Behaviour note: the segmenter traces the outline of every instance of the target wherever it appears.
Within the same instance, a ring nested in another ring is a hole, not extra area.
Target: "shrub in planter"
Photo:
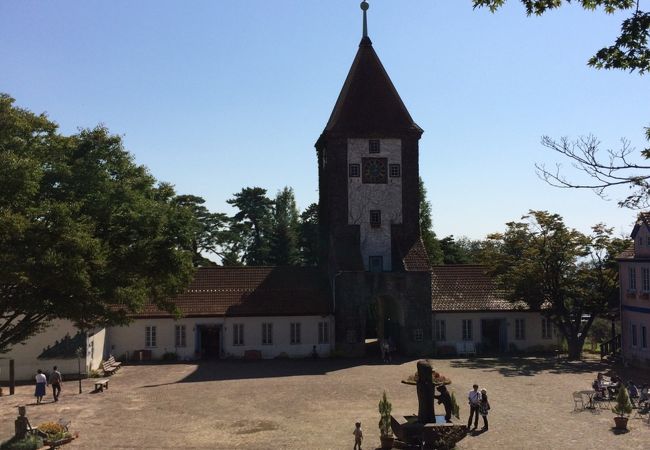
[[[391,418],[392,404],[388,401],[386,392],[384,391],[378,406],[380,415],[379,425],[380,433],[380,438],[382,445],[382,449],[391,449],[394,439],[391,427]]]
[[[41,448],[43,445],[43,440],[39,436],[35,435],[29,435],[22,439],[17,439],[13,438],[1,444],[0,445],[0,450],[35,450]]]
[[[625,386],[621,386],[618,392],[616,399],[616,405],[612,408],[612,412],[616,414],[615,421],[617,429],[627,429],[627,417],[632,411],[632,404],[629,397],[629,394]]]

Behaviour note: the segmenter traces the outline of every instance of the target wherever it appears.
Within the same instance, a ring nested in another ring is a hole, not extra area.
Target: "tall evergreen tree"
[[[432,210],[430,202],[427,199],[427,191],[421,176],[419,180],[420,196],[420,210],[419,215],[421,236],[431,264],[443,264],[443,253],[439,242],[433,229],[431,214]]]
[[[299,214],[296,205],[293,188],[285,187],[278,192],[275,199],[275,205],[273,217],[273,227],[270,245],[270,262],[274,265],[298,265],[300,262],[300,255],[298,246],[299,234]]]
[[[273,201],[268,198],[266,189],[258,187],[246,187],[226,201],[240,210],[233,217],[233,227],[239,231],[242,239],[241,250],[243,262],[248,265],[267,265],[271,263],[270,256],[270,237],[272,232],[273,210]]]
[[[312,203],[303,211],[300,217],[300,245],[302,260],[303,264],[307,266],[317,266],[319,262],[319,232],[318,209],[318,203]]]

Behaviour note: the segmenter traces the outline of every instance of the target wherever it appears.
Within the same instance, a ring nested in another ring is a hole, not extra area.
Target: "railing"
[[[600,344],[600,348],[601,358],[602,359],[609,355],[615,355],[620,352],[621,348],[621,335],[619,334],[613,338]]]

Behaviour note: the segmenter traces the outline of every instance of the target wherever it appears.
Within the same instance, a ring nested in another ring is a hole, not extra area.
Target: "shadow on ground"
[[[563,359],[559,359],[552,357],[495,357],[491,358],[475,358],[463,360],[454,360],[450,362],[450,366],[455,368],[478,369],[486,371],[497,372],[506,377],[523,376],[534,376],[542,372],[546,372],[554,374],[566,374],[604,372],[610,368],[608,364],[596,360],[578,361],[570,361]]]
[[[285,359],[246,361],[238,360],[219,360],[194,362],[190,365],[196,365],[196,369],[191,374],[180,380],[168,383],[154,384],[142,386],[144,389],[172,384],[214,381],[237,380],[282,377],[321,375],[358,366],[384,365],[384,363],[375,359],[344,358],[340,359],[328,359],[324,358],[315,360],[305,359]],[[396,358],[389,364],[398,365],[410,361],[411,359]]]

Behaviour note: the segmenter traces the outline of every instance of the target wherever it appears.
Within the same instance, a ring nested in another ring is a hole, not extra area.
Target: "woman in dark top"
[[[481,398],[479,406],[479,411],[483,419],[484,425],[482,429],[486,431],[488,430],[488,423],[487,416],[490,409],[490,405],[489,403],[486,389],[481,389]]]

